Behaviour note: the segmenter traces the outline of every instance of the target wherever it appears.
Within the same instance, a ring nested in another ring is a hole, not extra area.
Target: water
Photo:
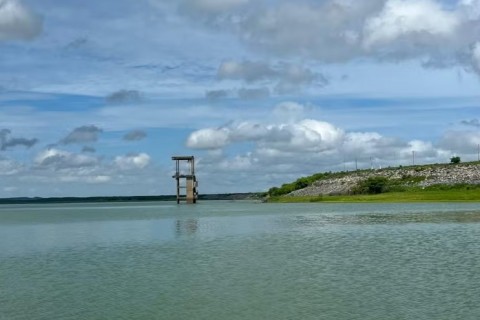
[[[0,319],[294,319],[480,319],[480,204],[265,204],[250,202],[203,202],[192,206],[160,203],[25,205],[0,206]]]

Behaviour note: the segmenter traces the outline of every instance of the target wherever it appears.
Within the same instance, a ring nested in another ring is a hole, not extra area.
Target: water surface
[[[266,204],[251,202],[221,202],[211,201],[189,206],[166,202],[109,204],[0,205],[0,319],[450,319],[478,319],[480,312],[478,301],[480,294],[480,204],[414,204]]]

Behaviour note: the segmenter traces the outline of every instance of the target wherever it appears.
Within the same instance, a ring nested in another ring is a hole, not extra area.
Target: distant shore
[[[112,202],[135,202],[158,201],[176,201],[176,195],[159,195],[157,196],[108,196],[86,197],[28,197],[6,198],[0,198],[0,204],[27,204],[70,203],[89,203]],[[238,200],[259,199],[263,197],[264,193],[227,193],[225,194],[201,194],[198,199],[203,201],[214,200]]]

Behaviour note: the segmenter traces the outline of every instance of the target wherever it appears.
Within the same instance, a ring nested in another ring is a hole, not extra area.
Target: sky
[[[175,194],[173,155],[195,155],[199,193],[258,192],[319,172],[350,170],[427,163],[448,163],[452,156],[460,156],[463,161],[478,160],[480,138],[480,0],[104,0],[100,1],[52,0],[0,0],[0,198],[12,197],[113,196]]]

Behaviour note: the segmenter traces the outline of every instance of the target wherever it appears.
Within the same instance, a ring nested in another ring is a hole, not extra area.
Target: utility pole
[[[415,165],[415,151],[412,151],[412,164]]]
[[[357,158],[355,158],[355,170],[358,171]]]
[[[478,144],[477,147],[477,161],[480,161],[480,144]]]

